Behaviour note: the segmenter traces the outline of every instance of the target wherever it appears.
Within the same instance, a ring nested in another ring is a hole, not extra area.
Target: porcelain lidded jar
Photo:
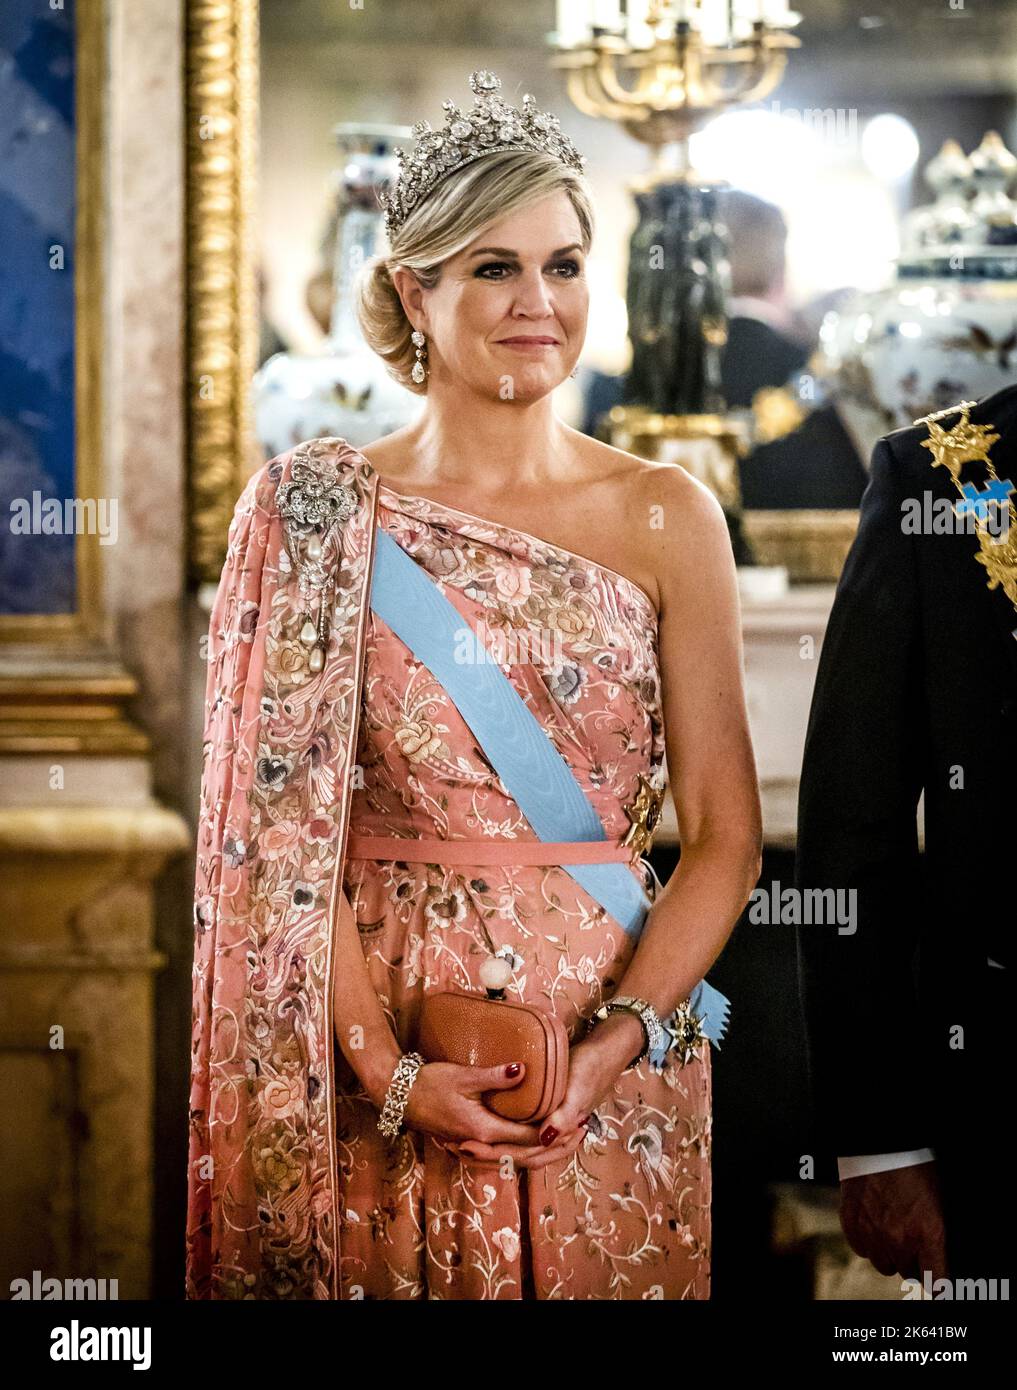
[[[866,419],[868,438],[857,441],[866,460],[879,435],[964,399],[975,400],[1017,381],[1017,208],[1007,190],[1017,163],[995,132],[988,132],[979,148],[966,158],[970,171],[964,198],[957,196],[958,152],[952,145],[931,163],[926,175],[938,194],[937,204],[915,211],[905,224],[904,245],[894,282],[882,291],[857,295],[824,322],[821,338],[826,373],[835,397],[851,413]]]
[[[341,159],[336,176],[336,218],[331,320],[328,335],[319,353],[278,352],[268,359],[254,376],[252,387],[256,432],[267,459],[307,439],[340,436],[355,446],[362,446],[414,420],[423,401],[391,378],[382,361],[365,343],[355,315],[353,285],[362,265],[379,250],[385,236],[380,194],[397,172],[394,149],[411,137],[409,128],[361,123],[343,123],[334,127]]]

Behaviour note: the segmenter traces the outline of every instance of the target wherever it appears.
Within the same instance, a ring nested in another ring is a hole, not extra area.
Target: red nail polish
[[[514,1078],[520,1074],[521,1070],[520,1064],[515,1062],[506,1066],[505,1070],[507,1078]]]
[[[548,1126],[540,1133],[539,1138],[542,1145],[549,1146],[558,1136],[558,1130],[552,1126]]]

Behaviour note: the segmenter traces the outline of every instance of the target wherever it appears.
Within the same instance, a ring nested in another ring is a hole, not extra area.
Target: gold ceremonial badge
[[[649,850],[652,843],[653,834],[660,820],[664,799],[664,791],[655,787],[644,774],[639,773],[639,790],[633,803],[624,808],[632,823],[622,843],[633,848],[633,861]]]
[[[963,484],[959,474],[966,463],[982,463],[985,467],[990,483],[1002,485],[988,452],[999,437],[991,425],[971,424],[968,412],[975,402],[965,401],[956,406],[919,419],[915,424],[928,424],[929,438],[920,442],[931,452],[934,465],[947,468],[961,497],[969,497],[970,485]],[[1017,513],[1011,492],[1008,502],[1008,524],[1005,540],[988,528],[985,516],[976,512],[976,532],[980,550],[975,558],[985,567],[989,590],[1001,588],[1017,609]],[[959,412],[960,418],[952,428],[946,430],[938,423],[940,419]]]

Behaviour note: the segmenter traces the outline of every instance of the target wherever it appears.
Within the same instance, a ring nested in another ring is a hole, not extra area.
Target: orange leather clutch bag
[[[568,1075],[569,1038],[562,1021],[536,1006],[509,1001],[493,1000],[477,994],[442,992],[426,995],[421,1007],[417,1050],[429,1061],[481,1067],[502,1066],[516,1061],[525,1065],[524,1079],[511,1089],[486,1092],[483,1098],[487,1107],[504,1118],[523,1123],[536,1123],[557,1108],[564,1096]]]

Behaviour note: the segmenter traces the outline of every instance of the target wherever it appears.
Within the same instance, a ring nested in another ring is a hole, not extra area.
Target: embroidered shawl
[[[351,786],[350,769],[355,761],[378,481],[368,462],[340,439],[304,443],[268,462],[248,483],[236,507],[210,626],[195,901],[186,1289],[188,1298],[331,1299],[338,1297],[338,1248],[331,981],[333,914],[343,880]],[[329,533],[321,562],[334,579],[332,627],[322,671],[311,673],[299,634],[307,618],[276,503],[276,490],[290,479],[295,460],[327,477],[334,473],[357,497],[353,515]]]

